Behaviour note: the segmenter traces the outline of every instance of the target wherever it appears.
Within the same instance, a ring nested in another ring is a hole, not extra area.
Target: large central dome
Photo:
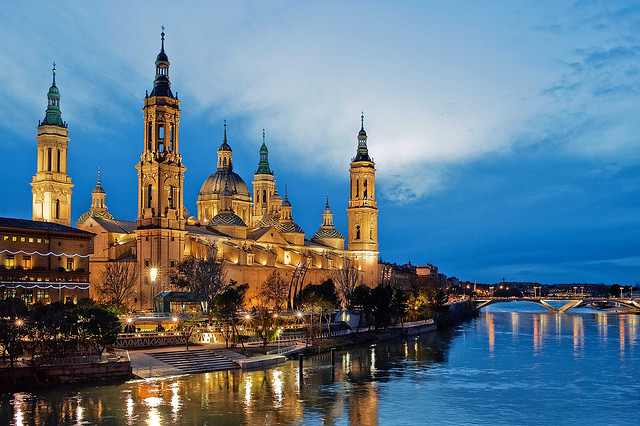
[[[219,170],[208,177],[203,184],[200,191],[200,195],[220,195],[226,185],[233,195],[239,195],[245,197],[251,197],[246,183],[239,175],[232,171],[228,170]]]

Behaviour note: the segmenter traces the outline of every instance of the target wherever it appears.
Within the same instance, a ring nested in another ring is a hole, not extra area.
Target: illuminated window
[[[26,242],[26,238],[25,237],[21,237],[21,242]]]
[[[32,304],[33,302],[33,293],[29,290],[26,291],[26,292],[22,294],[22,297],[21,297],[25,304]]]
[[[12,241],[15,241],[13,242],[17,241],[17,237],[13,236],[15,237],[12,237]]]
[[[29,240],[30,243],[33,243],[34,242],[34,238],[30,237]]]
[[[32,267],[32,260],[30,255],[24,255],[23,258],[23,268],[26,269],[31,269]]]
[[[5,265],[6,267],[11,268],[15,266],[15,259],[14,255],[8,254],[7,254],[5,258]]]
[[[7,235],[3,236],[3,240],[7,241],[9,238],[9,236],[5,236]]]
[[[47,291],[45,290],[37,290],[36,297],[36,301],[46,303],[50,302],[49,301],[49,295]]]
[[[37,241],[37,243],[41,243],[42,241],[42,239],[38,238]]]
[[[49,243],[49,239],[45,239],[44,241],[47,245]]]
[[[67,271],[73,271],[74,269],[74,259],[72,258],[68,258],[67,261]]]

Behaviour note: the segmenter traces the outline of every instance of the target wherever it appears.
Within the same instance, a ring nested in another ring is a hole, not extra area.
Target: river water
[[[217,424],[589,424],[640,424],[640,316],[599,313],[588,309],[579,309],[562,314],[552,313],[532,304],[512,303],[490,307],[474,320],[452,330],[339,351],[334,369],[330,364],[330,355],[313,356],[305,360],[302,381],[299,375],[297,361],[289,362],[271,370],[247,372],[232,371],[133,381],[117,385],[62,388],[2,395],[0,401],[0,424],[104,424],[108,425]]]

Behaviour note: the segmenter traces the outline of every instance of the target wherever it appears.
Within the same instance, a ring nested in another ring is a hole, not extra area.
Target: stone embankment
[[[74,383],[115,381],[123,381],[133,378],[130,360],[113,362],[73,363],[62,365],[51,365],[34,367],[28,366],[16,366],[12,368],[4,368],[0,370],[0,390],[11,390],[39,386],[56,385]]]

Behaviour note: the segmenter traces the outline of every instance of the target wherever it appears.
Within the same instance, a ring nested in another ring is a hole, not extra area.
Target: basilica
[[[180,101],[172,90],[169,75],[169,59],[164,50],[164,31],[161,37],[161,49],[155,61],[156,71],[152,90],[145,95],[143,109],[144,134],[139,162],[135,166],[138,172],[138,213],[135,221],[116,219],[109,213],[100,175],[93,191],[90,209],[76,221],[77,229],[95,234],[89,258],[90,294],[96,299],[95,287],[101,282],[103,269],[111,262],[129,262],[137,266],[137,285],[129,300],[130,307],[137,309],[149,309],[159,294],[172,290],[171,270],[187,256],[204,257],[213,252],[226,265],[226,279],[250,284],[247,302],[255,297],[260,284],[275,271],[289,283],[301,286],[320,283],[330,277],[333,270],[349,266],[358,269],[362,283],[375,286],[381,279],[382,271],[378,261],[377,225],[378,219],[375,191],[375,165],[369,155],[363,116],[357,139],[356,153],[350,164],[350,196],[347,209],[348,227],[346,237],[335,227],[328,197],[324,210],[318,213],[320,228],[309,237],[295,221],[294,209],[286,188],[279,190],[271,168],[264,133],[251,186],[235,171],[232,145],[227,138],[226,122],[222,132],[222,140],[217,152],[217,168],[203,183],[197,196],[197,213],[192,217],[184,206],[183,184],[186,167],[180,154]],[[53,222],[70,227],[71,180],[67,173],[68,128],[61,120],[59,105],[60,95],[56,86],[54,82],[50,92],[46,120],[38,129],[44,129],[38,136],[38,170],[48,170],[35,176],[33,183],[33,220]]]

